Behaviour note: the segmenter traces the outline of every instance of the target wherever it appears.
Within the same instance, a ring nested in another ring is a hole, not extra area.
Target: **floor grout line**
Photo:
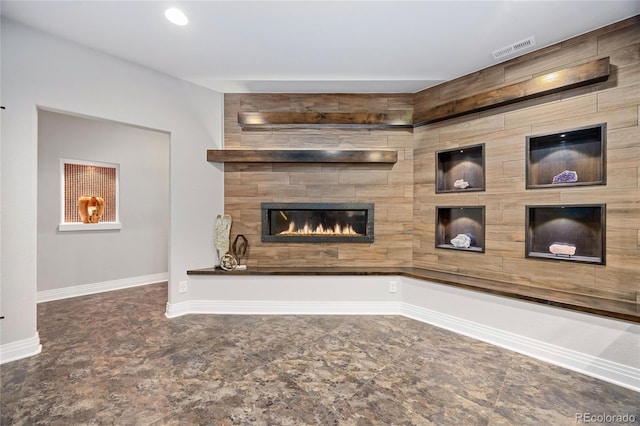
[[[505,371],[504,376],[494,402],[491,405],[491,409],[489,414],[487,418],[487,425],[490,425],[491,417],[492,419],[493,414],[496,414],[496,409],[498,404],[501,400],[503,392],[505,388],[509,375],[512,370],[515,357],[515,354],[513,354],[510,359],[508,367]]]

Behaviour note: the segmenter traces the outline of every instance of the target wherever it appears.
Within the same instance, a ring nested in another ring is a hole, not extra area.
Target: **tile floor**
[[[435,327],[398,316],[261,316],[191,315],[168,320],[164,315],[167,290],[166,283],[39,304],[38,321],[43,350],[41,355],[1,365],[1,425],[74,425],[78,424],[134,425],[564,425],[577,425],[577,413],[636,416],[631,424],[640,425],[640,394]]]

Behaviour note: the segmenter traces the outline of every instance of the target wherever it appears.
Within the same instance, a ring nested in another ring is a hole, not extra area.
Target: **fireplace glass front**
[[[339,242],[362,243],[373,242],[374,236],[374,206],[370,203],[262,203],[262,242]]]

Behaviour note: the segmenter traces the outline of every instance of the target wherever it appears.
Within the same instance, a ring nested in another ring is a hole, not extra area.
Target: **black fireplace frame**
[[[328,242],[337,243],[372,243],[374,240],[374,203],[261,203],[261,211],[262,223],[261,240],[264,242],[293,242],[316,243],[324,243]],[[359,236],[341,236],[295,235],[270,235],[269,210],[327,210],[338,211],[340,210],[349,211],[353,210],[366,211],[366,234]]]

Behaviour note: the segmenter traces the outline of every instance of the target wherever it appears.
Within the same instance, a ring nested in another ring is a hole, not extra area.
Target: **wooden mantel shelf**
[[[610,72],[610,57],[605,57],[593,61],[550,73],[541,76],[488,91],[464,98],[444,103],[422,111],[416,111],[413,123],[416,127],[474,113],[556,93],[608,80]]]
[[[242,129],[247,130],[274,129],[303,128],[341,128],[364,129],[404,129],[413,127],[413,111],[391,111],[382,113],[360,112],[290,112],[286,111],[272,112],[238,112],[238,122]]]
[[[245,163],[280,163],[284,162],[299,163],[397,163],[397,151],[393,150],[244,150],[234,149],[232,150],[207,150],[207,161],[212,162]]]

